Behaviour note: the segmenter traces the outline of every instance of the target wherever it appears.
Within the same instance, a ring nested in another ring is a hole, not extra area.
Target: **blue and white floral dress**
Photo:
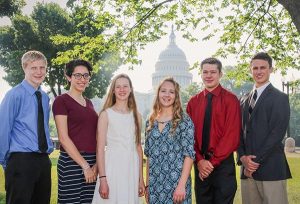
[[[158,127],[158,123],[156,120],[152,129],[148,132],[146,134],[145,148],[144,153],[148,157],[149,165],[149,204],[173,204],[173,194],[176,188],[181,175],[185,157],[189,157],[195,160],[194,143],[194,126],[192,121],[188,115],[184,114],[176,129],[174,134],[170,133],[172,127],[172,123],[170,120],[165,126],[161,133]],[[188,204],[192,204],[191,183],[191,178],[189,177],[186,184],[186,198],[183,203]],[[149,123],[148,120],[146,123],[146,129]]]

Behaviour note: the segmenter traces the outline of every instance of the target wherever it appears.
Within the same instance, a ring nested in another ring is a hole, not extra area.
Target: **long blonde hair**
[[[173,84],[175,88],[175,99],[173,105],[173,114],[172,123],[171,134],[174,134],[178,124],[182,118],[183,110],[181,106],[180,91],[180,87],[178,83],[172,78],[174,77],[167,77],[161,81],[157,89],[155,98],[151,113],[149,119],[149,124],[147,129],[147,133],[148,132],[153,128],[154,122],[156,119],[161,110],[161,105],[159,101],[159,92],[164,82],[169,82]]]
[[[101,111],[100,112],[100,113],[108,108],[112,107],[116,102],[116,97],[114,93],[115,86],[117,79],[123,78],[128,79],[131,90],[128,100],[127,107],[128,105],[129,110],[133,111],[135,126],[136,144],[140,144],[141,142],[140,127],[138,119],[138,113],[135,99],[134,94],[133,88],[131,80],[128,75],[124,74],[120,74],[116,76],[115,76],[112,81],[110,85],[109,91],[108,91],[105,102]]]

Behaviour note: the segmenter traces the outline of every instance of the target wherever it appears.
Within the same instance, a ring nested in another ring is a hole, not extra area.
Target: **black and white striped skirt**
[[[72,204],[85,204],[83,203],[90,204],[93,198],[95,187],[96,182],[89,184],[85,183],[85,179],[82,168],[65,152],[61,151],[59,157],[57,166],[58,180],[58,204],[63,204],[67,203]],[[80,153],[84,158],[92,167],[96,162],[96,153]]]

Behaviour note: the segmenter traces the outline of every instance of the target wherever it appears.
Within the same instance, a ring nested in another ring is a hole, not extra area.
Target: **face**
[[[203,64],[202,68],[202,72],[201,77],[206,89],[209,91],[211,91],[216,88],[219,84],[220,83],[220,79],[222,76],[222,74],[217,67],[217,65],[215,64]]]
[[[70,78],[68,75],[67,78],[70,83],[70,89],[71,89],[75,90],[79,92],[83,92],[88,85],[90,77],[88,69],[84,66],[80,65],[75,67],[73,72]]]
[[[251,66],[250,68],[252,76],[255,82],[255,85],[257,88],[263,85],[269,81],[270,75],[272,73],[272,69],[269,65],[268,61],[259,59],[256,59],[251,62]]]
[[[46,75],[46,64],[44,60],[38,60],[34,61],[31,61],[33,62],[28,61],[26,66],[23,69],[25,74],[25,78],[28,83],[30,84],[36,89],[39,87],[44,80]]]
[[[175,99],[176,95],[175,94],[175,88],[174,84],[168,81],[165,81],[161,86],[159,92],[159,102],[161,106],[166,108],[167,107],[173,106]]]
[[[118,78],[116,81],[114,89],[114,93],[116,97],[116,100],[122,100],[120,101],[128,100],[128,98],[131,92],[131,89],[129,80],[126,78]]]

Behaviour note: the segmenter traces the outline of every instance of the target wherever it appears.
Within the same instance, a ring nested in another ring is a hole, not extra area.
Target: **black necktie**
[[[48,148],[45,131],[44,124],[44,116],[42,102],[42,96],[40,91],[36,91],[35,94],[37,98],[38,104],[38,117],[37,124],[38,136],[38,140],[39,150],[44,153],[46,152]]]
[[[202,135],[202,145],[201,150],[203,155],[205,155],[207,152],[209,144],[210,132],[211,116],[212,104],[212,100],[213,94],[211,93],[207,93],[209,94],[206,94],[207,99],[207,103],[205,111],[205,115],[204,119]]]
[[[257,97],[257,90],[255,90],[251,99],[250,104],[249,102],[249,107],[248,112],[249,110],[249,116],[250,116],[254,108]]]

